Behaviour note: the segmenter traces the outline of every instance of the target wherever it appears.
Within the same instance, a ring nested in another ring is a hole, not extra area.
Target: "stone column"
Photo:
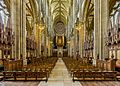
[[[42,33],[41,35],[42,32],[40,27],[38,30],[39,34],[38,32],[38,58],[41,54],[41,37]]]
[[[80,57],[84,57],[83,56],[84,51],[83,53],[84,50],[84,31],[83,26],[84,25],[80,24],[79,31],[79,53]]]
[[[20,59],[20,28],[21,30],[20,25],[20,17],[21,19],[20,14],[21,14],[20,5],[20,0],[12,0],[10,1],[11,5],[11,18],[12,24],[12,28],[14,32],[15,39],[14,42],[13,50],[12,54],[13,52],[13,57],[11,58]]]
[[[80,30],[79,31],[79,54],[81,58],[82,52],[82,43]]]
[[[83,31],[82,35],[81,39],[82,37],[82,41],[81,44],[82,42],[81,46],[82,50],[81,53],[81,57],[84,57],[85,56],[85,52],[84,45],[86,34],[86,22],[84,21],[83,25],[83,29],[82,33]],[[85,19],[84,18],[84,20],[85,20]]]
[[[22,32],[21,36],[22,40],[21,44],[22,48],[21,46],[22,50],[21,48],[21,53],[23,57],[23,65],[27,65],[26,52],[26,32],[27,34],[26,27],[26,0],[22,0],[22,11],[21,20],[22,18],[21,25],[22,25],[21,28],[21,34]]]
[[[70,56],[70,41],[67,42],[68,48],[68,56]]]
[[[117,47],[115,47],[115,58],[113,59],[118,59],[117,54]],[[108,53],[109,53],[109,52],[108,51]],[[109,55],[108,54],[108,56],[109,56]]]
[[[73,56],[75,59],[76,53],[76,30],[74,30],[74,34],[73,41]]]
[[[78,45],[79,49],[79,55],[81,55],[80,48],[81,50],[80,43],[81,45],[80,37],[81,39],[80,34],[80,30],[79,32],[79,43],[78,41],[79,47]]]
[[[40,35],[39,42],[40,40],[39,45],[39,49],[40,47],[39,51],[39,55],[41,55],[41,41],[42,31],[40,31]]]
[[[36,27],[37,23],[36,25],[36,20],[34,19],[33,32],[33,36],[36,43],[35,47],[36,45],[36,48],[34,52],[34,56],[37,57],[37,46],[36,33]]]
[[[37,47],[36,56],[39,57],[39,24],[37,22],[34,29],[37,29],[33,31],[35,31],[35,38],[37,45]]]
[[[75,41],[75,48],[76,48],[75,52],[76,56],[75,54],[76,57],[78,53],[79,44],[78,43],[78,39],[77,41],[78,37],[77,34],[78,36],[78,30],[76,30]]]
[[[10,1],[11,22],[12,22],[12,30],[15,37],[15,29],[16,29],[16,23],[15,20],[16,20],[16,1],[15,0],[12,0]],[[15,58],[15,42],[14,42],[14,45],[12,45],[12,58]],[[15,41],[15,40],[14,40]]]
[[[50,41],[50,56],[52,56],[52,41]]]
[[[44,38],[45,35],[43,30],[43,33],[40,35],[42,35],[41,38],[41,42],[42,44],[40,45],[44,46],[41,48],[44,48],[45,45],[44,41],[45,37]],[[44,55],[44,51],[46,50],[43,49],[42,53],[40,54]]]
[[[74,42],[75,40],[74,39],[75,37],[73,35],[72,40],[71,49],[71,53],[74,59],[74,47],[75,49],[74,45],[75,47]]]
[[[77,45],[76,40],[77,36],[76,38],[77,30],[75,29],[74,33],[73,46],[73,50],[74,48],[73,55],[75,59],[76,57],[76,49],[77,51],[76,47]]]
[[[94,44],[93,57],[94,57],[93,61],[94,59],[93,64],[96,65],[96,61],[97,57],[100,53],[99,54],[99,49],[100,45],[99,47],[100,43],[100,40],[99,42],[100,38],[99,35],[100,35],[99,31],[100,33],[100,0],[94,0]]]
[[[44,56],[47,56],[47,49],[46,45],[47,41],[47,31],[45,27],[44,39]]]
[[[22,55],[22,58],[24,62],[26,59],[26,2],[25,1],[27,0],[11,0],[10,2],[11,8],[11,12],[10,10],[11,13],[12,27],[15,37],[14,44],[12,48],[12,58],[19,59],[20,59],[20,55]],[[23,65],[27,63],[23,62]]]
[[[50,45],[50,41],[48,37],[48,56],[50,56],[51,49],[49,48],[51,48]]]
[[[100,51],[100,55],[99,55],[101,59],[107,58],[108,56],[108,50],[106,46],[105,45],[105,39],[107,32],[108,25],[109,11],[109,5],[108,7],[109,3],[109,0],[100,0],[100,47],[99,45]]]
[[[72,55],[72,38],[70,41],[70,58]]]

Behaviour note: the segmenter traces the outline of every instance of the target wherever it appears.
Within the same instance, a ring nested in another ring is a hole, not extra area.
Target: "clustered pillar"
[[[94,0],[94,48],[93,53],[94,59],[97,59],[99,56],[99,60],[100,58],[101,60],[107,58],[108,58],[108,51],[106,46],[105,45],[105,38],[107,33],[108,23],[109,11],[108,0]]]
[[[12,28],[13,29],[14,37],[15,37],[14,40],[14,44],[12,48],[12,58],[19,59],[23,59],[23,65],[26,65],[27,64],[26,59],[26,3],[25,1],[27,0],[12,0],[10,1],[11,5],[10,4],[11,8],[11,12],[10,10],[11,14]]]

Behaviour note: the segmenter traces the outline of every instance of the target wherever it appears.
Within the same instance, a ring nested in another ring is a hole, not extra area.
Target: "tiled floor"
[[[73,83],[72,79],[68,73],[67,69],[64,63],[61,58],[59,58],[56,64],[56,65],[52,71],[52,73],[49,78],[47,83],[45,82],[39,82],[41,83],[37,86],[83,86],[79,83],[81,82],[75,82]]]

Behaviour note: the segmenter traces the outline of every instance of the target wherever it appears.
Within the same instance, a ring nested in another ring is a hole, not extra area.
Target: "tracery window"
[[[120,2],[116,2],[116,3],[113,8],[112,13],[110,15],[111,27],[112,28],[116,26],[118,27],[118,23],[119,17],[118,19],[118,14],[120,14]]]
[[[1,1],[0,2],[0,14],[2,18],[3,23],[7,23],[8,18],[9,14],[7,10],[6,5],[5,5],[3,0]]]

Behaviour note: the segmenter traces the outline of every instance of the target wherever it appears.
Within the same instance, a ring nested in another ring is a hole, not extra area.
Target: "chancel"
[[[0,86],[120,86],[120,26],[120,0],[0,0]]]

